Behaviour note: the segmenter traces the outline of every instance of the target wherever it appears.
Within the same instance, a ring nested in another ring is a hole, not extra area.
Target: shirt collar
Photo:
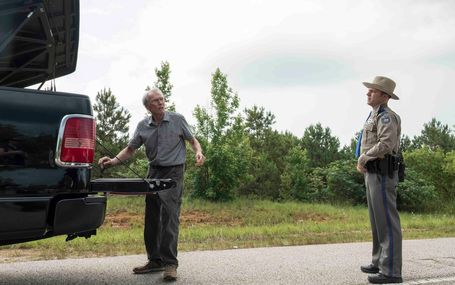
[[[151,125],[157,125],[154,120],[152,115],[151,114],[148,118],[148,124]],[[162,120],[162,122],[165,121],[169,121],[169,117],[170,117],[168,112],[166,111],[165,110],[164,116]]]
[[[384,104],[379,105],[373,108],[373,113],[378,114],[382,107],[382,109],[383,109],[388,107],[386,102],[385,104],[384,102]]]

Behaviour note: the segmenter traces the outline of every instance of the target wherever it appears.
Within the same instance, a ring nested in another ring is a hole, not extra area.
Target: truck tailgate
[[[114,194],[121,194],[125,195],[138,194],[149,194],[168,189],[172,188],[176,186],[176,182],[171,179],[152,179],[130,178],[101,178],[90,181],[90,188],[92,192],[106,192]]]

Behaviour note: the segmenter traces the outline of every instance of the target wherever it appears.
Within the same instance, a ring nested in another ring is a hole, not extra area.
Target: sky
[[[273,113],[277,119],[272,128],[281,131],[289,131],[302,138],[306,127],[319,123],[324,127],[329,127],[333,135],[340,139],[341,146],[347,144],[362,127],[371,107],[366,104],[366,89],[361,82],[371,82],[376,75],[388,76],[397,83],[395,92],[401,100],[390,100],[389,105],[402,118],[402,133],[411,137],[420,134],[424,124],[435,118],[455,129],[455,97],[453,83],[455,79],[455,1],[449,0],[296,0],[267,1],[253,0],[129,0],[80,0],[80,33],[77,69],[74,73],[56,80],[57,90],[89,95],[95,103],[96,93],[105,88],[110,88],[120,104],[131,113],[130,133],[146,113],[141,101],[145,88],[156,82],[155,69],[164,61],[170,62],[170,80],[173,85],[171,100],[176,104],[176,110],[185,116],[190,125],[196,123],[193,113],[195,106],[209,107],[212,75],[218,67],[227,76],[228,84],[240,97],[240,111],[255,105]]]

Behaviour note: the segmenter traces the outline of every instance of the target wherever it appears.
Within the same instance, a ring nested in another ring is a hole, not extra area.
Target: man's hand
[[[197,152],[195,155],[196,162],[195,165],[197,166],[201,166],[203,165],[205,161],[205,156],[201,153],[203,152]]]
[[[107,157],[103,157],[99,159],[98,163],[101,169],[110,168],[108,167],[114,166],[114,163],[113,163],[111,158]]]
[[[358,163],[357,164],[357,171],[361,173],[366,173],[367,171],[367,169],[362,165]]]

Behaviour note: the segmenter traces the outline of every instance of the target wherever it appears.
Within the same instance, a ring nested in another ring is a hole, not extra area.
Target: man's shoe
[[[166,265],[163,276],[164,281],[175,281],[177,278],[177,266],[175,265]]]
[[[149,261],[148,263],[143,266],[137,267],[136,266],[133,270],[134,274],[143,274],[162,271],[164,270],[164,268],[159,262],[155,261]]]
[[[377,274],[368,276],[368,280],[370,283],[377,284],[382,284],[397,283],[401,283],[403,282],[402,277],[392,277],[381,274],[383,273],[379,273]]]
[[[362,272],[366,273],[373,274],[379,273],[379,268],[375,266],[372,264],[365,266],[361,266],[360,268]]]

